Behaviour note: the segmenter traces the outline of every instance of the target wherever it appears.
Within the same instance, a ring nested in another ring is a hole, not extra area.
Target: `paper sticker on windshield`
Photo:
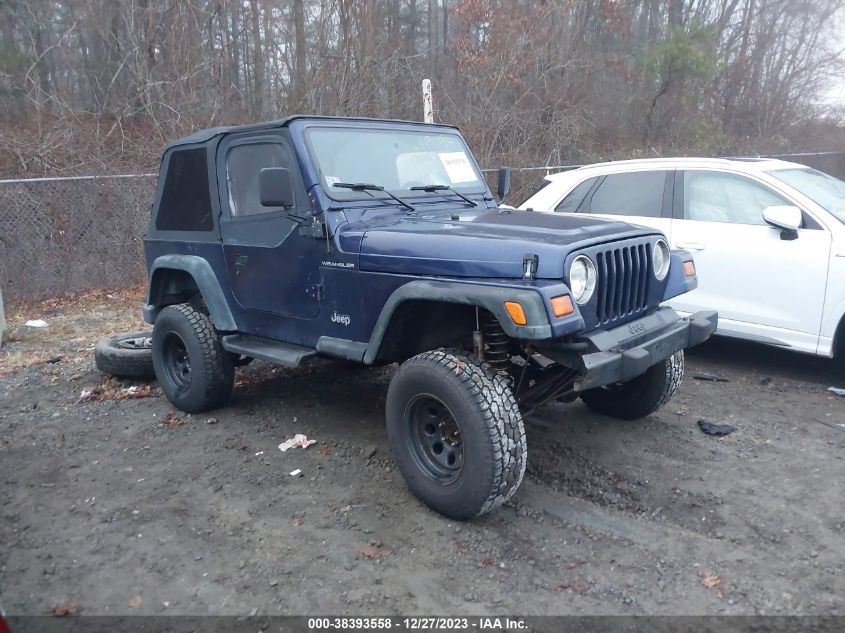
[[[325,176],[325,179],[327,183],[330,187],[333,187],[336,183],[340,182],[340,178],[335,176]]]
[[[474,182],[477,181],[476,173],[465,152],[445,152],[437,154],[449,178],[452,183]]]

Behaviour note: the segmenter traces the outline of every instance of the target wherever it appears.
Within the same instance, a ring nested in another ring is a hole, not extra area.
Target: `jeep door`
[[[318,295],[319,273],[317,239],[300,234],[297,215],[307,223],[311,222],[311,209],[287,130],[265,131],[226,136],[217,148],[217,177],[223,211],[220,223],[220,231],[234,296],[245,310],[308,319],[316,317],[319,311]],[[261,206],[259,192],[259,172],[266,167],[286,167],[290,173],[295,195],[295,205],[293,209],[271,208]],[[272,337],[272,331],[251,332]]]
[[[677,171],[671,239],[672,247],[688,250],[693,254],[699,279],[698,289],[672,299],[669,304],[683,313],[715,308],[719,313],[719,332],[772,344],[789,346],[804,352],[815,353],[821,324],[831,241],[830,234],[805,211],[803,225],[795,238],[768,224],[763,217],[763,209],[776,205],[796,205],[766,184],[745,175],[702,169]]]

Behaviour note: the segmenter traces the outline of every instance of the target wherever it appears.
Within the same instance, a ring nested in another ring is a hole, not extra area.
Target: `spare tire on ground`
[[[96,367],[101,371],[118,377],[155,378],[152,358],[151,341],[152,333],[147,331],[126,333],[105,338],[99,341],[95,347],[94,354]]]

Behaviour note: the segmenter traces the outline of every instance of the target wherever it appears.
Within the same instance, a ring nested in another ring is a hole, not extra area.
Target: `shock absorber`
[[[485,360],[498,371],[507,370],[511,363],[511,358],[512,342],[504,331],[495,317],[491,316],[484,321],[483,328],[485,355]]]

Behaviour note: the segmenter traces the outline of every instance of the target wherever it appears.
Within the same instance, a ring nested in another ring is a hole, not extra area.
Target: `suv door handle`
[[[698,242],[677,242],[673,247],[691,251],[700,251],[705,250],[705,244]]]

